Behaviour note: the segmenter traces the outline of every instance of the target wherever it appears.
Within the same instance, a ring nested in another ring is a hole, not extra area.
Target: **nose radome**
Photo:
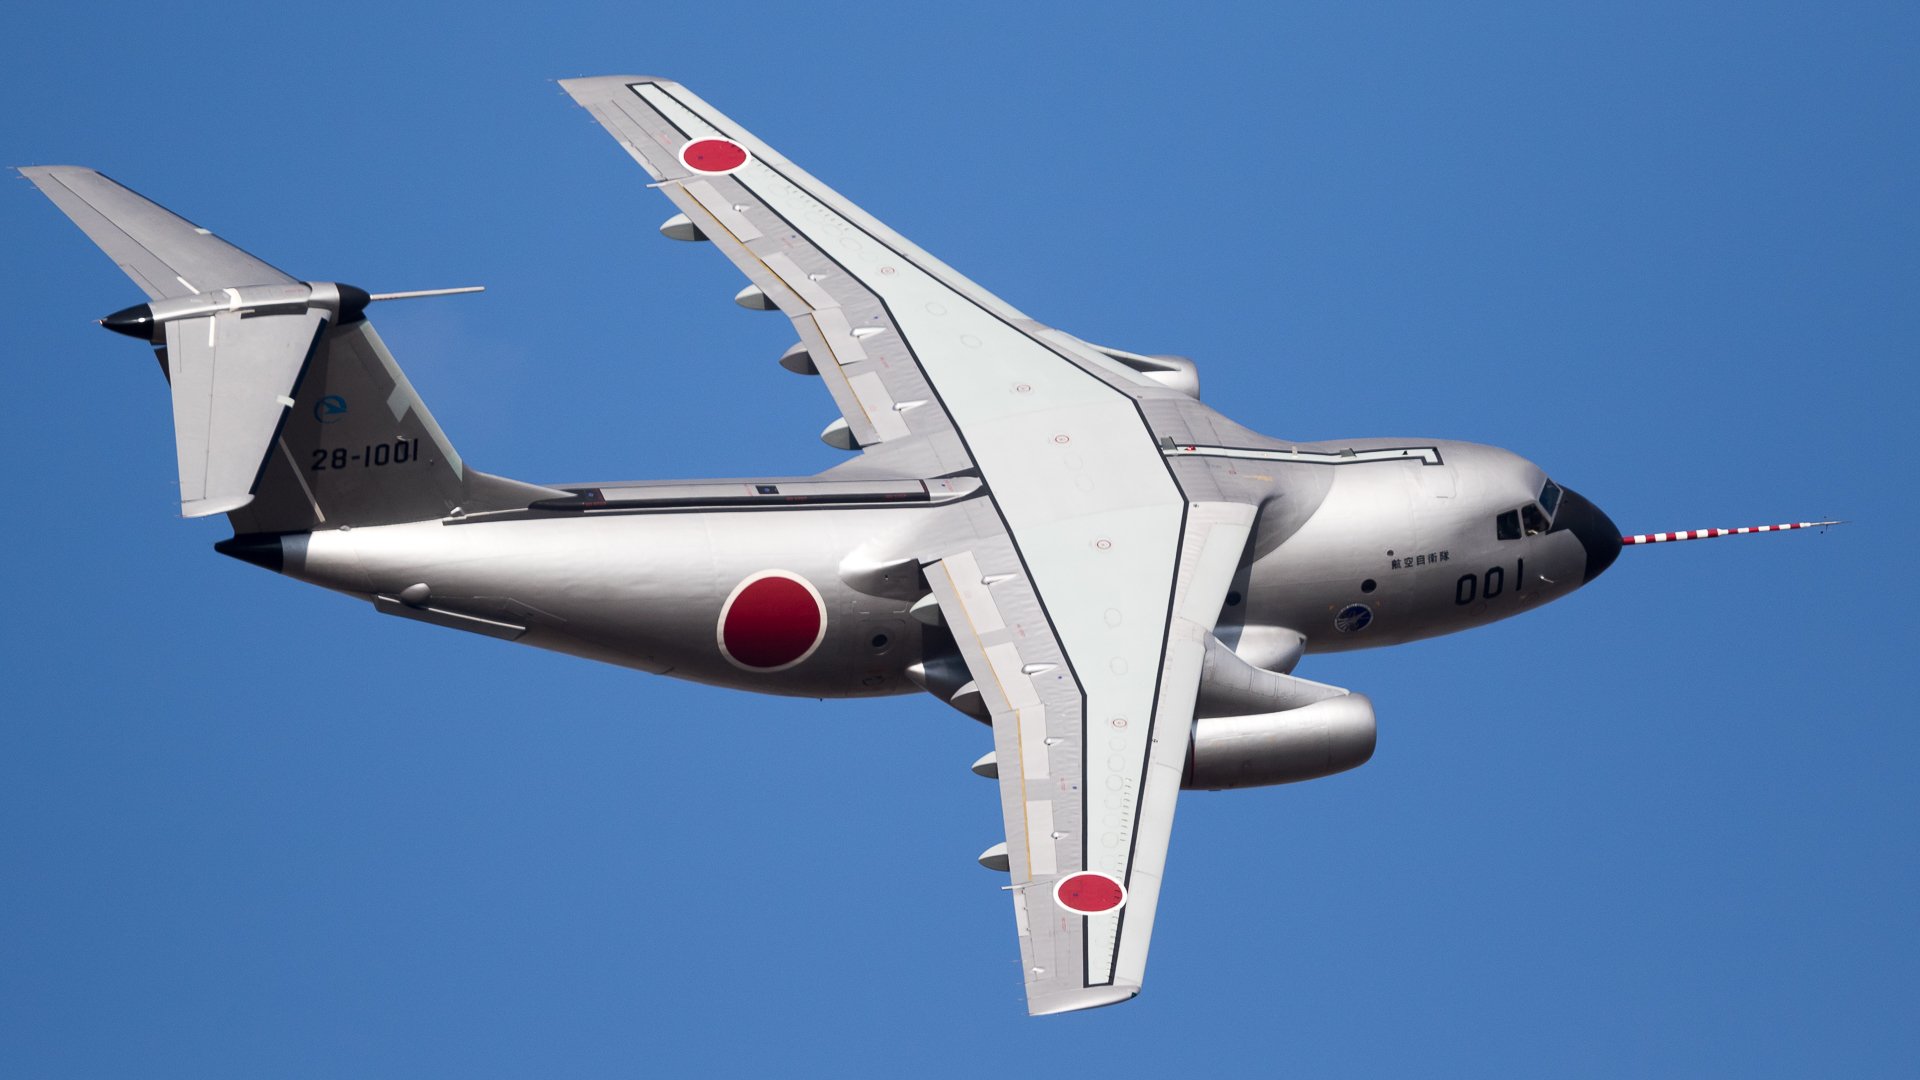
[[[1586,559],[1583,583],[1592,581],[1613,564],[1623,546],[1621,534],[1613,522],[1594,504],[1570,489],[1563,489],[1563,495],[1554,520],[1554,531],[1567,530],[1573,532],[1585,549]]]

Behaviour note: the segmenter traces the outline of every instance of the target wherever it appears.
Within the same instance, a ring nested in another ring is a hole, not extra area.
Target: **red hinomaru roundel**
[[[1067,911],[1082,915],[1100,914],[1118,909],[1126,903],[1127,895],[1124,885],[1112,876],[1093,871],[1084,871],[1067,876],[1057,882],[1054,891],[1055,902]]]
[[[748,576],[736,586],[723,605],[717,625],[717,640],[722,655],[735,666],[754,672],[772,672],[788,669],[810,656],[823,640],[827,621],[824,603],[818,591],[801,576],[782,570],[767,570]]]
[[[738,143],[723,137],[704,137],[689,141],[680,148],[678,155],[683,165],[697,173],[716,175],[730,174],[750,162],[750,153]]]

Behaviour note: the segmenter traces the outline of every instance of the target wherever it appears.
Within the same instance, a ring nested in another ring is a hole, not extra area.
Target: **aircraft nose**
[[[1591,582],[1613,564],[1623,546],[1621,534],[1613,522],[1594,504],[1570,489],[1564,489],[1554,522],[1555,532],[1563,528],[1574,533],[1585,549],[1586,559],[1583,583]]]

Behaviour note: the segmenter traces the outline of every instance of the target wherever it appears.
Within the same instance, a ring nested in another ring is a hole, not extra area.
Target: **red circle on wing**
[[[722,641],[729,655],[743,666],[761,669],[777,668],[795,662],[807,654],[819,639],[824,617],[820,604],[810,589],[791,577],[769,576],[751,582],[735,596],[722,617]]]
[[[1063,880],[1056,889],[1056,897],[1063,908],[1081,914],[1098,914],[1117,908],[1124,902],[1125,894],[1121,885],[1107,876],[1093,873],[1079,873]]]
[[[680,156],[682,162],[695,171],[706,173],[726,173],[739,168],[747,162],[748,156],[746,149],[728,138],[704,138],[689,142],[681,149]]]

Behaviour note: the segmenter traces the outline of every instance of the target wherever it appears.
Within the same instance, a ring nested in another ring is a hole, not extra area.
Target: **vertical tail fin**
[[[282,429],[264,461],[254,503],[230,513],[237,533],[290,532],[430,519],[453,513],[517,508],[566,493],[485,474],[468,468],[369,322],[362,318],[330,328],[309,364]]]

